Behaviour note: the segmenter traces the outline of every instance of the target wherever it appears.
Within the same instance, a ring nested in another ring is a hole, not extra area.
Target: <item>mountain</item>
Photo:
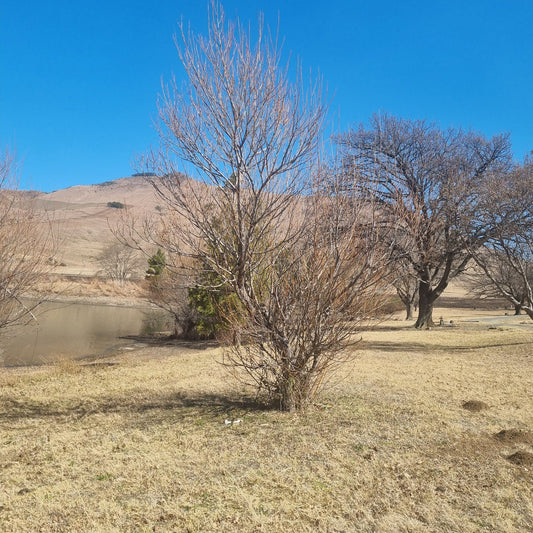
[[[140,217],[156,213],[158,202],[151,184],[144,177],[127,177],[92,185],[75,186],[48,193],[33,193],[36,208],[45,211],[53,221],[59,236],[60,248],[56,258],[56,265],[54,269],[57,273],[71,275],[94,275],[101,269],[98,258],[104,248],[116,240],[110,228],[115,228],[124,212],[121,206],[127,207],[129,211]]]

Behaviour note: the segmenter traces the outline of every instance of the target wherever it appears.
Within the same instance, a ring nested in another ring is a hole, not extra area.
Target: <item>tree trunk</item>
[[[280,405],[280,410],[290,412],[298,411],[304,408],[309,398],[309,380],[307,375],[302,376],[301,374],[284,371],[283,374],[281,383],[279,383]]]
[[[427,329],[435,325],[432,319],[433,307],[433,303],[428,303],[424,304],[424,306],[421,302],[419,309],[417,320],[415,324],[415,328],[420,329],[425,328]]]
[[[515,315],[521,315],[522,313],[522,306],[519,304],[515,304],[514,307]]]
[[[295,385],[293,377],[290,373],[285,372],[282,378],[282,382],[279,387],[280,399],[280,410],[283,411],[293,412],[299,409],[299,403],[296,394]]]
[[[420,282],[419,291],[419,307],[417,320],[414,327],[418,329],[433,327],[435,325],[432,319],[433,307],[434,302],[436,299],[436,295],[431,289],[429,283],[424,282]]]
[[[405,303],[406,315],[406,319],[404,320],[412,320],[413,316],[413,307],[414,307],[412,302],[407,302]]]

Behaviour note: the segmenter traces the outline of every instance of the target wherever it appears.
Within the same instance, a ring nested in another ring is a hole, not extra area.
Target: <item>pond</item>
[[[2,332],[0,340],[0,366],[34,365],[52,362],[63,358],[74,359],[104,355],[122,346],[131,345],[134,341],[127,337],[147,335],[169,327],[164,312],[148,308],[112,306],[103,305],[49,302],[40,306],[36,314],[37,321]]]

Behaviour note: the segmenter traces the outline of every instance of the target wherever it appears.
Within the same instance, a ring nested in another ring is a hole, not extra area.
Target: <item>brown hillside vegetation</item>
[[[98,256],[106,245],[116,241],[110,229],[116,225],[123,209],[110,207],[107,203],[118,202],[140,217],[155,214],[158,203],[153,188],[144,177],[129,177],[87,186],[75,186],[49,193],[38,193],[35,198],[37,207],[49,212],[58,225],[61,245],[56,262],[55,271],[60,274],[75,275],[95,275],[101,267],[98,263]]]
[[[2,475],[0,518],[3,532],[183,531],[306,532],[469,532],[490,531],[521,532],[533,530],[533,479],[531,471],[533,416],[533,331],[517,317],[505,317],[505,326],[493,327],[485,310],[471,323],[472,311],[446,310],[446,319],[452,315],[458,326],[417,332],[400,320],[390,320],[365,333],[356,360],[340,369],[316,404],[300,415],[264,408],[225,375],[218,348],[193,349],[190,345],[148,347],[95,363],[68,363],[35,369],[10,369],[2,372],[0,390],[2,446]],[[475,413],[462,407],[468,401],[485,403],[486,408]]]

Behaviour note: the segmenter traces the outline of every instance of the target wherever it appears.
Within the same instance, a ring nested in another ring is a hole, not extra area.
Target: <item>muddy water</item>
[[[80,358],[103,355],[122,346],[131,345],[134,341],[127,336],[137,336],[152,333],[158,329],[164,329],[164,317],[160,312],[145,308],[120,307],[100,305],[83,304],[47,303],[40,306],[36,314],[37,322],[33,321],[29,324],[3,333],[0,339],[0,365],[6,366],[42,364],[65,358]]]

